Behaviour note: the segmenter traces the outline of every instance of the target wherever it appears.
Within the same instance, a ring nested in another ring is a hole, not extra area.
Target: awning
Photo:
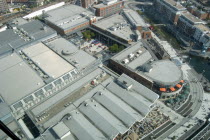
[[[175,91],[175,88],[174,87],[170,87],[171,92],[172,91]]]
[[[183,87],[179,84],[177,84],[176,87],[180,88]]]
[[[162,92],[165,92],[166,90],[166,88],[160,88],[161,93]]]
[[[184,80],[181,80],[180,83],[184,83]]]

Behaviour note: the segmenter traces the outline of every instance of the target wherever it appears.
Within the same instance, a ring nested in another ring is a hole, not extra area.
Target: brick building
[[[106,0],[104,1],[102,2],[104,3],[100,3],[94,6],[94,7],[96,10],[96,16],[99,16],[106,17],[116,13],[119,13],[122,9],[124,7],[124,3],[123,1],[113,0]]]
[[[81,0],[81,4],[83,8],[87,8],[94,4],[95,2],[96,4],[96,0]]]
[[[179,3],[173,0],[155,0],[155,1],[154,5],[157,11],[166,18],[169,22],[174,23],[176,24],[178,20],[179,17],[183,11],[186,11],[186,8],[184,7]]]
[[[186,12],[182,14],[179,18],[178,23],[177,21],[177,26],[181,32],[182,32],[186,35],[190,37],[192,37],[194,34],[196,30],[195,25],[204,24],[205,24],[205,22],[198,18],[194,16],[190,13],[188,12]]]
[[[140,32],[141,36],[141,38],[145,39],[149,39],[153,36],[151,36],[151,32],[148,27],[144,20],[143,19],[136,11],[128,9],[124,9],[123,12],[123,14],[132,26],[134,30],[138,30],[136,31]]]
[[[197,10],[198,9],[194,6],[191,6],[187,7],[187,9],[190,13],[194,15]]]
[[[196,7],[192,6],[191,6],[187,8],[188,11],[195,16],[201,19],[201,20],[205,20],[205,19],[209,18],[209,13],[207,12],[198,10]]]
[[[202,20],[203,20],[207,19],[209,14],[207,12],[203,11],[196,11],[195,13],[195,17],[196,16]]]
[[[64,35],[65,34],[71,34],[88,27],[90,25],[94,22],[96,22],[96,18],[92,12],[85,9],[79,6],[73,5],[67,5],[69,6],[65,6],[46,12],[46,16],[47,16],[45,19],[46,24],[53,28],[54,29],[60,34]]]

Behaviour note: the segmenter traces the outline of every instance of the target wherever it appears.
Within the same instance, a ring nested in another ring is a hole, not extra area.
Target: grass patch
[[[180,47],[181,43],[177,40],[175,36],[167,31],[166,27],[156,27],[158,26],[154,27],[155,31],[163,38],[173,46],[173,48],[178,49],[182,48]]]

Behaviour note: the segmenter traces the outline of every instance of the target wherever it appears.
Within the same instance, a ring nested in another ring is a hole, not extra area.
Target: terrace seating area
[[[189,96],[190,90],[190,88],[188,84],[184,86],[183,89],[180,94],[176,97],[165,101],[164,102],[166,105],[174,110],[177,110],[178,109],[189,101],[190,102],[191,100],[191,96]],[[187,99],[188,101],[186,101]]]

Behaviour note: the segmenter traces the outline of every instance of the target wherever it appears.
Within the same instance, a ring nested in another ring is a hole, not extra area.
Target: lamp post
[[[201,82],[203,78],[204,79],[203,73],[204,75],[205,71],[204,69],[201,74],[201,80],[200,80]]]
[[[188,62],[189,64],[190,66],[191,59],[190,57]]]

